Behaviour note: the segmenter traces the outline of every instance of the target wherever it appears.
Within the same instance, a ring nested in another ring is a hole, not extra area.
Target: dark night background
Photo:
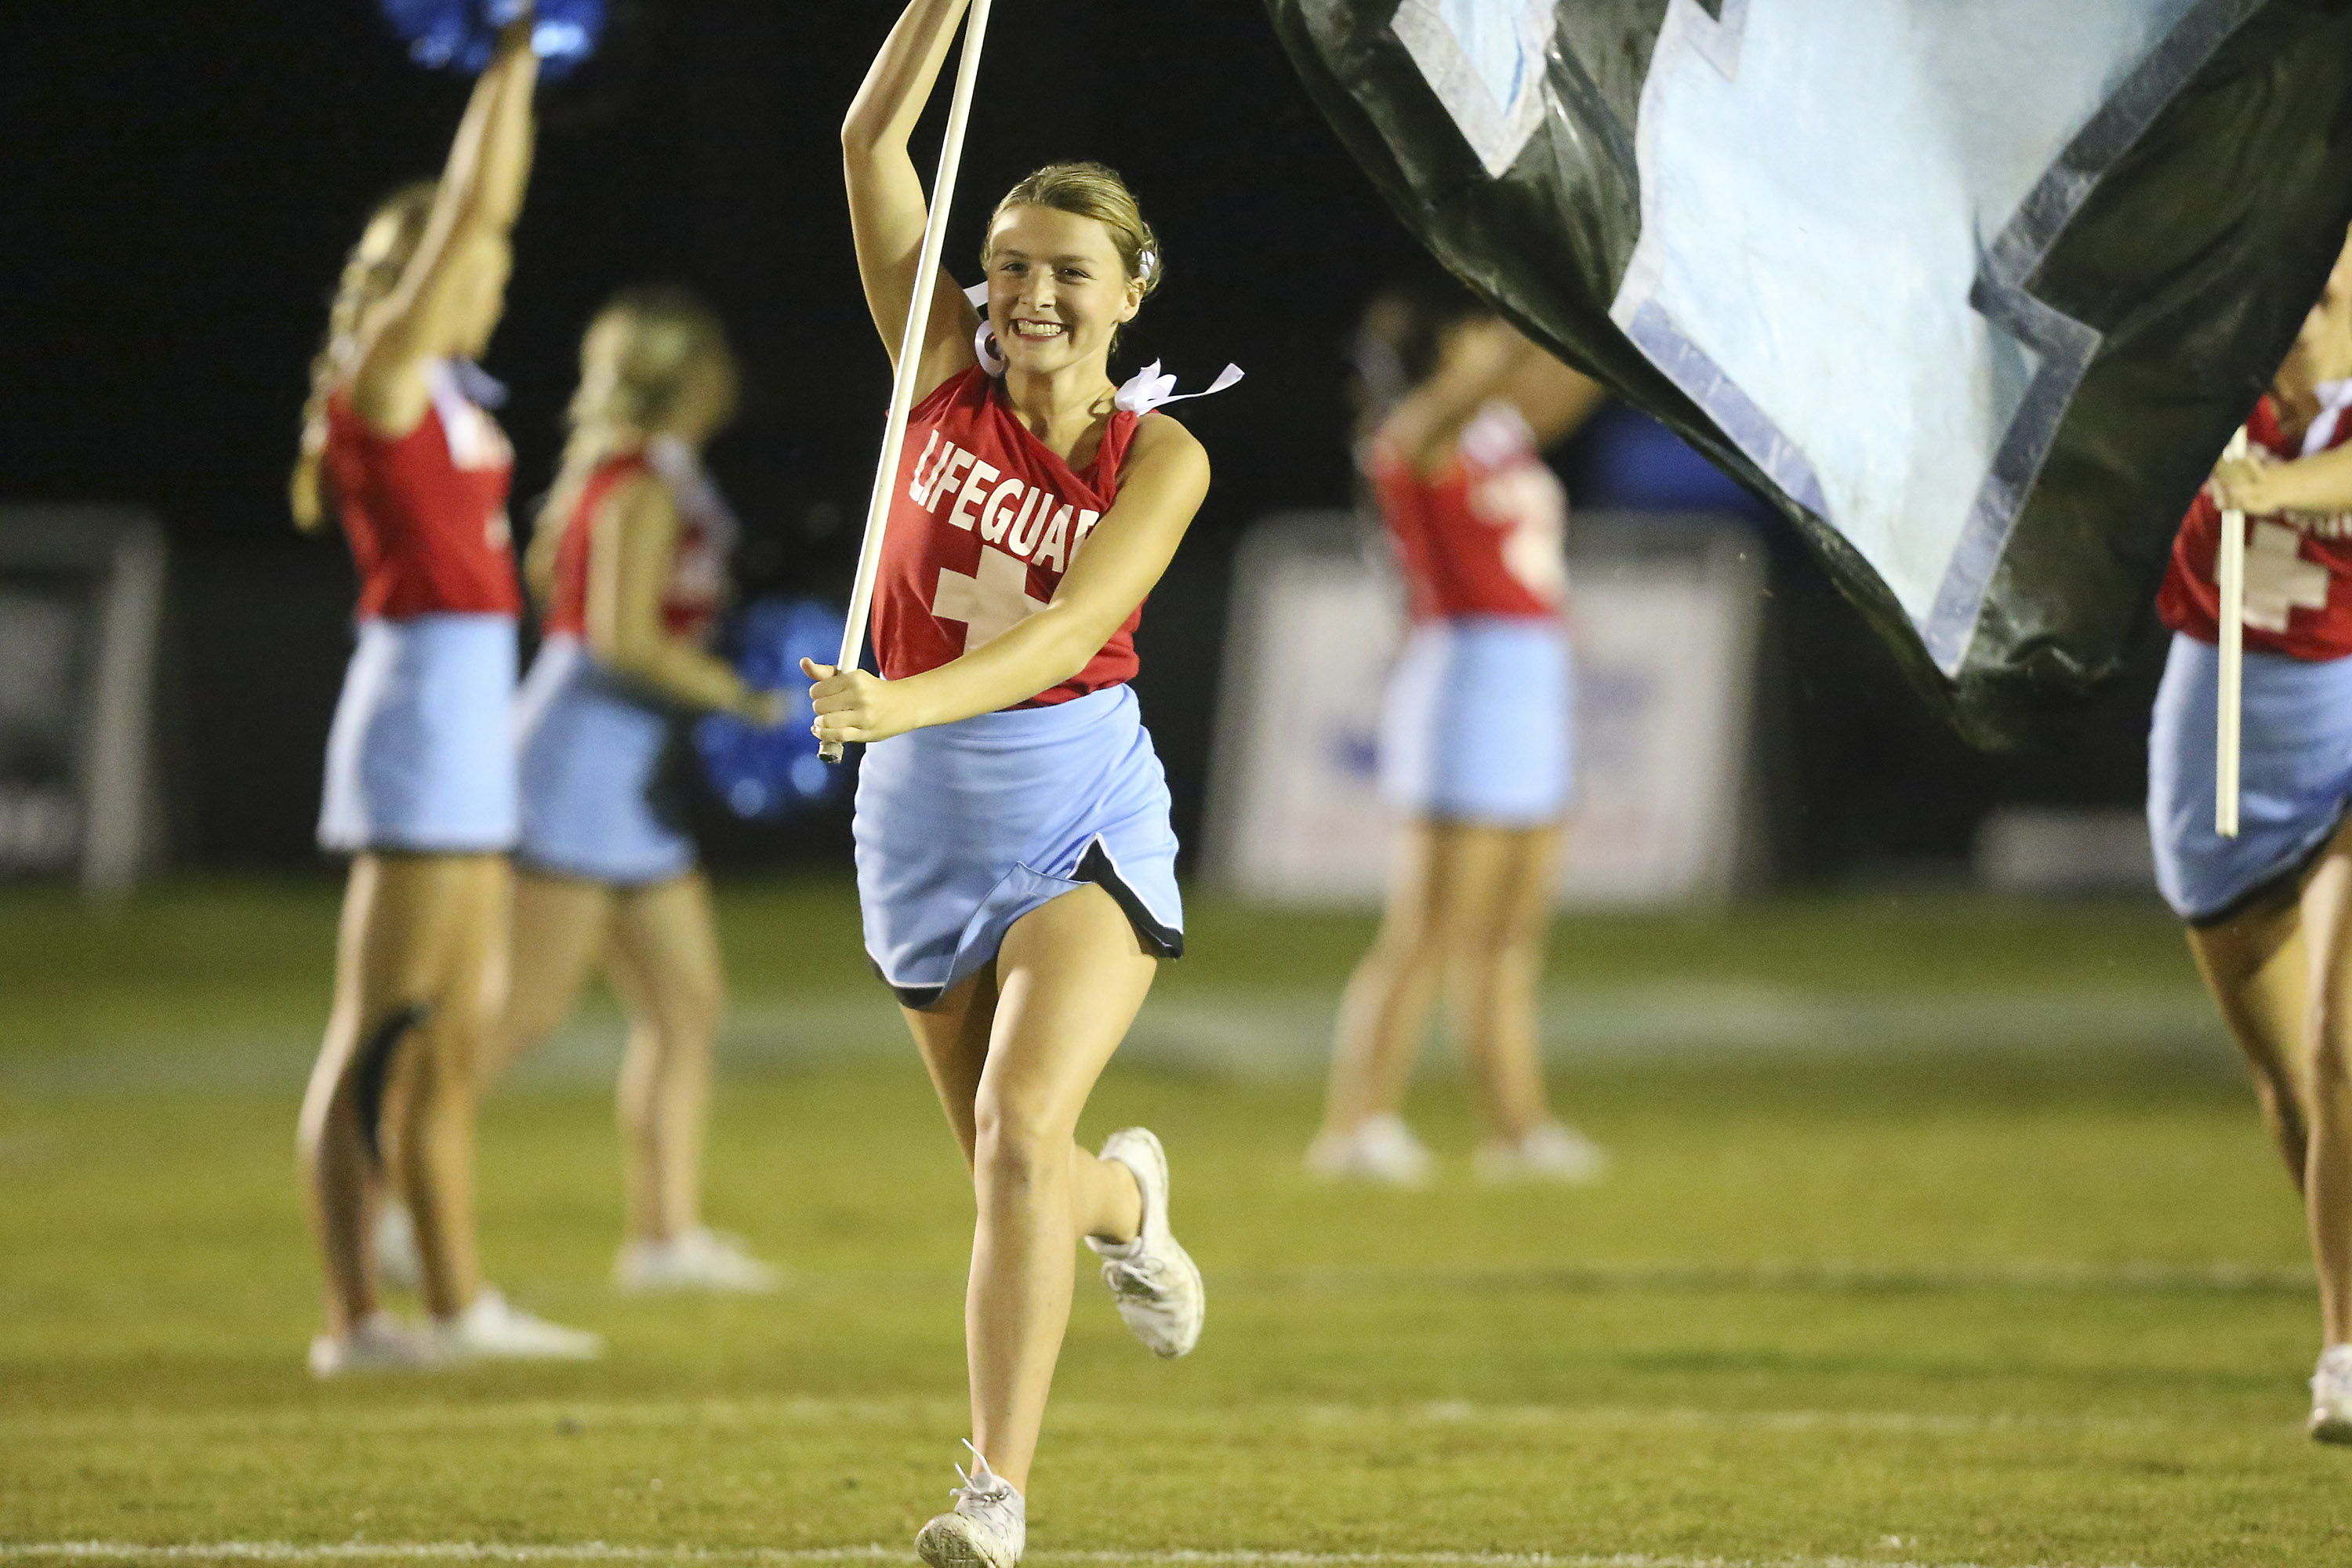
[[[0,499],[143,502],[164,520],[175,552],[163,690],[174,856],[193,864],[308,863],[323,741],[347,649],[352,574],[339,538],[296,536],[281,497],[327,291],[374,197],[440,165],[468,84],[410,66],[366,2],[24,7],[0,56],[8,128],[0,167]],[[748,376],[745,412],[710,458],[751,531],[739,567],[746,591],[845,591],[888,384],[855,277],[834,137],[843,110],[897,7],[884,0],[623,0],[601,57],[541,96],[541,142],[505,322],[486,363],[514,388],[504,419],[519,450],[517,523],[551,477],[581,328],[602,297],[623,282],[678,279],[706,292],[730,322]],[[1176,791],[1179,831],[1196,842],[1229,563],[1239,531],[1267,512],[1347,503],[1343,341],[1364,296],[1417,256],[1303,96],[1261,10],[1249,0],[1003,0],[995,13],[948,257],[964,279],[993,196],[1037,163],[1090,155],[1123,170],[1165,239],[1169,282],[1129,334],[1116,371],[1158,357],[1192,384],[1233,359],[1250,373],[1241,388],[1183,411],[1216,462],[1216,489],[1144,618],[1142,697]],[[1957,858],[1994,802],[2136,803],[2153,665],[2060,754],[1980,757],[1936,728],[1878,647],[1778,524],[1762,523],[1773,564],[1763,697],[1773,866],[1783,879],[1824,879]],[[845,858],[838,815],[772,831],[707,823],[720,864]],[[1563,460],[1580,504],[1607,500],[1576,483],[1592,454],[1570,450]],[[916,147],[928,171],[939,117]]]

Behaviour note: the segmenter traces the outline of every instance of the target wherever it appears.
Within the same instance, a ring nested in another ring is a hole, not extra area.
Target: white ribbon
[[[1208,387],[1192,393],[1178,393],[1176,378],[1172,374],[1161,374],[1160,361],[1154,361],[1119,388],[1115,400],[1117,408],[1139,415],[1173,402],[1210,395],[1223,391],[1243,379],[1244,372],[1230,362]]]
[[[645,447],[647,464],[670,489],[680,515],[700,521],[710,548],[722,559],[730,555],[742,531],[737,515],[708,476],[697,452],[677,436],[666,434],[654,437]]]
[[[454,383],[460,394],[482,408],[495,411],[504,405],[509,396],[509,388],[470,358],[454,357],[444,361]]]
[[[2327,448],[2333,440],[2344,412],[2352,406],[2352,377],[2319,384],[2315,389],[2321,409],[2306,432],[2301,450],[2301,456],[2310,456]]]

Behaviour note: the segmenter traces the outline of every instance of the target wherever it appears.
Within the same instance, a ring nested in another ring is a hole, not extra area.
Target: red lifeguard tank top
[[[2316,663],[2352,656],[2352,511],[2328,515],[2293,513],[2247,518],[2243,647]],[[2159,617],[2170,629],[2209,643],[2219,641],[2220,596],[2217,583],[2221,515],[2209,490],[2200,490],[2178,533],[2158,602]],[[2330,423],[2294,439],[2283,431],[2272,398],[2264,396],[2247,423],[2249,439],[2284,460],[2343,445],[2352,435],[2352,413],[2323,408],[2321,418]]]
[[[1433,476],[1419,475],[1406,454],[1375,437],[1363,462],[1407,589],[1409,616],[1415,624],[1468,615],[1555,618],[1564,605],[1567,584],[1564,548],[1568,502],[1564,488],[1540,457],[1526,422],[1510,404],[1489,404],[1463,429],[1454,456]]]
[[[506,509],[512,471],[512,450],[493,417],[464,395],[446,366],[436,360],[426,367],[429,403],[418,425],[399,438],[387,438],[369,430],[340,387],[327,400],[327,440],[321,458],[361,581],[357,617],[394,619],[447,612],[519,615],[520,607]]]
[[[634,476],[651,473],[669,489],[679,521],[671,574],[664,588],[659,608],[666,630],[673,636],[706,642],[727,600],[729,558],[734,546],[735,522],[707,481],[691,454],[678,447],[669,452],[635,451],[605,458],[584,482],[566,521],[558,547],[551,595],[541,626],[546,633],[586,637],[585,611],[595,514],[617,487]]]
[[[1125,410],[1114,411],[1093,463],[1076,472],[1022,426],[996,382],[977,365],[943,384],[913,410],[897,479],[872,604],[871,626],[877,664],[885,679],[898,679],[940,666],[975,648],[1049,604],[1067,567],[1116,497],[1119,468],[1139,416]],[[1127,681],[1139,668],[1132,639],[1142,612],[1140,605],[1077,675],[1013,707],[1050,706]]]

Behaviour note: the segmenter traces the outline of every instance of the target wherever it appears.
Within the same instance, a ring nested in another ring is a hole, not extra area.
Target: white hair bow
[[[1243,380],[1244,372],[1230,362],[1208,387],[1192,393],[1177,393],[1174,374],[1161,373],[1160,361],[1154,361],[1119,388],[1115,400],[1117,408],[1139,415],[1172,402],[1214,395]]]

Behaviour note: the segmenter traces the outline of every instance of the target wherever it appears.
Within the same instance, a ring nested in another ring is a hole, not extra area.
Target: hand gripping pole
[[[946,228],[965,138],[990,7],[990,0],[971,0],[948,121],[924,227],[917,273],[897,360],[891,400],[836,668],[856,668],[862,654],[890,506],[942,256]],[[840,763],[845,753],[841,742],[824,742],[818,753],[827,763]]]

